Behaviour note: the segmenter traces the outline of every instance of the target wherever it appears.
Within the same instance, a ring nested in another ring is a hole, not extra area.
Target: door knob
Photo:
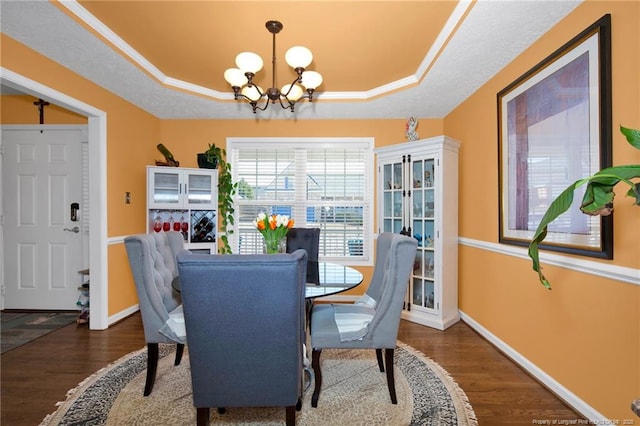
[[[71,229],[67,228],[64,228],[64,232],[65,231],[76,233],[79,233],[80,230],[78,226],[75,226],[75,227]]]

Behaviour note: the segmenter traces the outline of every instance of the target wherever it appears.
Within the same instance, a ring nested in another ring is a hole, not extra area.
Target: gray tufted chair
[[[152,391],[155,379],[159,354],[159,343],[177,343],[175,366],[180,363],[187,337],[183,334],[184,324],[180,294],[172,289],[172,282],[178,275],[176,257],[179,252],[184,251],[184,243],[182,233],[172,231],[159,233],[134,235],[125,238],[125,245],[137,292],[147,347],[147,371],[144,395],[148,396]]]
[[[411,274],[417,249],[417,240],[411,237],[392,233],[381,233],[377,240],[376,257],[372,279],[365,295],[352,304],[319,304],[314,306],[311,313],[311,331],[312,365],[315,376],[315,386],[312,398],[312,406],[317,407],[322,381],[320,357],[323,348],[350,349],[375,349],[380,371],[384,372],[386,367],[387,382],[392,404],[397,404],[395,388],[393,359],[402,308],[407,287]],[[385,350],[383,364],[382,349]]]
[[[303,351],[305,314],[304,309],[307,255],[303,249],[290,254],[254,255],[209,255],[182,253],[178,255],[178,265],[188,340],[194,405],[197,411],[197,425],[208,425],[210,407],[217,407],[220,414],[230,407],[286,407],[286,425],[295,425],[295,411],[300,409],[303,383]]]

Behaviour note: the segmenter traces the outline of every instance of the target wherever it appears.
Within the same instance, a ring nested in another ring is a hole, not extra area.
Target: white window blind
[[[260,211],[268,214],[285,214],[295,219],[295,227],[316,227],[321,229],[320,246],[320,259],[353,263],[370,263],[373,228],[372,222],[373,180],[373,138],[230,138],[227,142],[227,152],[232,166],[233,180],[239,184],[238,193],[235,200],[236,212],[235,232],[231,239],[236,254],[262,253],[262,235],[253,227],[253,222]]]

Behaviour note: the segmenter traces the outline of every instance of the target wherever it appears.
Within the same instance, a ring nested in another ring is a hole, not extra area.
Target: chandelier
[[[258,55],[251,52],[243,52],[238,54],[235,61],[237,68],[229,68],[224,73],[225,80],[232,86],[235,100],[247,100],[255,114],[257,110],[265,111],[271,102],[275,104],[277,100],[283,109],[290,109],[293,113],[295,102],[305,98],[312,102],[315,89],[322,83],[322,76],[317,72],[304,70],[312,62],[313,56],[310,50],[302,46],[291,47],[286,53],[285,60],[296,72],[297,76],[292,83],[284,86],[280,89],[276,88],[276,34],[282,30],[283,26],[282,22],[270,20],[265,25],[268,31],[273,35],[272,66],[272,86],[265,91],[259,86],[253,83],[253,77],[263,68],[263,59]]]

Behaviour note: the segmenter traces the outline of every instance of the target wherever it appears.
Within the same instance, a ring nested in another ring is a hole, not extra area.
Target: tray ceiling
[[[270,118],[323,119],[346,118],[442,118],[577,6],[581,2],[560,0],[538,1],[451,1],[223,1],[86,1],[2,1],[1,27],[2,32],[160,118],[212,118],[225,119]],[[304,45],[314,53],[314,60],[309,68],[319,72],[325,77],[313,104],[299,103],[294,114],[275,105],[255,116],[248,106],[233,101],[232,91],[221,75],[226,68],[234,67],[235,56],[242,51],[253,51],[263,58],[265,66],[258,76],[258,84],[269,88],[272,79],[271,60],[272,35],[263,26],[270,19],[280,20],[285,27],[276,37],[277,87],[292,82],[293,73],[284,61],[284,52],[291,46]]]

